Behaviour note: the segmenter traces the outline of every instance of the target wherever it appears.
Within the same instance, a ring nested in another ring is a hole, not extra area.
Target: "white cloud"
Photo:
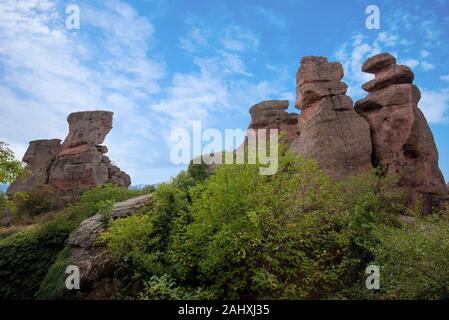
[[[449,73],[448,75],[444,75],[439,78],[444,81],[449,81]]]
[[[152,159],[152,154],[136,155],[136,147],[154,139],[154,129],[159,120],[148,116],[140,105],[152,102],[152,94],[160,91],[158,82],[164,75],[164,63],[149,57],[154,29],[149,21],[139,16],[133,8],[119,1],[110,1],[98,8],[84,2],[80,3],[81,15],[81,29],[73,33],[65,29],[65,17],[57,13],[64,12],[64,4],[53,0],[32,0],[24,2],[5,0],[0,7],[0,65],[2,69],[0,92],[2,98],[0,124],[2,131],[0,139],[10,143],[20,159],[30,140],[46,138],[64,138],[68,131],[66,120],[67,115],[72,111],[103,109],[114,111],[114,128],[107,139],[111,158],[126,171],[133,171]],[[92,29],[97,38],[90,38]]]
[[[415,59],[410,59],[412,58],[408,59],[398,62],[401,64],[403,64],[409,66],[410,68],[414,68],[420,64],[420,61],[419,61]]]
[[[420,52],[420,56],[423,58],[427,58],[430,54],[430,52],[426,50],[421,50]]]
[[[422,89],[421,92],[421,99],[419,105],[421,109],[430,123],[438,124],[445,123],[449,122],[449,89],[435,90],[430,90]]]
[[[398,36],[392,34],[387,32],[380,32],[376,40],[379,44],[382,44],[386,46],[392,47],[396,46],[398,40]]]
[[[224,30],[222,37],[222,42],[225,49],[232,51],[236,51],[241,52],[249,50],[253,50],[259,47],[259,37],[249,30],[236,25],[234,25]]]
[[[197,51],[201,48],[207,45],[208,42],[209,32],[200,28],[196,27],[192,28],[187,36],[180,38],[179,43],[180,41],[180,47],[185,50],[192,53]]]
[[[286,28],[287,23],[285,19],[279,14],[274,12],[272,8],[268,9],[262,7],[258,7],[256,11],[257,13],[270,23],[277,28],[282,29]]]
[[[427,71],[435,69],[435,65],[427,62],[428,61],[422,61],[420,64],[422,70]]]

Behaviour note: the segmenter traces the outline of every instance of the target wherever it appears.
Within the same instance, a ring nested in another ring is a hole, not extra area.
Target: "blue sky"
[[[165,1],[161,0],[125,1],[2,0],[0,8],[0,140],[8,142],[20,159],[31,139],[64,138],[68,130],[65,118],[72,111],[103,109],[114,111],[114,128],[106,139],[110,158],[131,176],[134,184],[155,183],[169,179],[186,166],[172,166],[169,157],[171,131],[177,128],[190,128],[192,120],[201,120],[204,128],[246,128],[249,121],[248,109],[252,105],[265,99],[288,99],[294,112],[295,76],[301,56],[322,55],[344,64],[346,82],[351,86],[348,93],[355,101],[366,94],[359,88],[370,76],[360,72],[360,66],[367,57],[384,50],[395,55],[400,63],[408,64],[415,73],[415,82],[423,92],[420,104],[431,126],[440,154],[440,166],[449,181],[449,63],[449,0],[401,1],[288,1]],[[365,26],[365,9],[372,3],[380,8],[380,30],[368,30]],[[65,29],[66,8],[70,3],[80,7],[80,30]]]

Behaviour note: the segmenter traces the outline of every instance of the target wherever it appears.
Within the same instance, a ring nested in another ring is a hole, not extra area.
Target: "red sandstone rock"
[[[374,74],[391,65],[397,64],[396,63],[396,58],[390,54],[388,53],[383,53],[376,55],[367,59],[362,66],[362,71],[367,73],[371,73]]]
[[[301,86],[306,83],[320,81],[339,81],[343,78],[344,74],[342,65],[337,62],[328,63],[327,58],[323,57],[309,56],[301,59],[300,65],[301,65],[296,75],[296,82],[297,86]]]
[[[8,189],[8,193],[23,192],[29,191],[34,188],[46,184],[48,181],[50,167],[61,147],[61,140],[57,139],[52,140],[43,140],[31,141],[22,161],[27,163],[26,173],[17,179]]]
[[[298,114],[294,113],[288,113],[287,111],[289,104],[288,100],[269,100],[267,101],[263,101],[255,105],[250,108],[251,121],[249,125],[248,129],[278,129],[281,132],[286,133],[288,141],[292,141],[297,135],[296,131],[297,131]],[[269,133],[269,130],[266,131]]]
[[[107,134],[112,129],[112,112],[104,111],[92,111],[90,112],[79,112],[70,114],[68,118],[69,126],[69,132],[55,161],[51,167],[49,179],[49,184],[55,188],[59,192],[61,197],[70,199],[76,196],[80,189],[89,188],[109,182],[113,183],[120,186],[128,187],[131,182],[129,176],[111,163],[108,157],[102,155],[107,152],[107,147],[98,145],[103,142]]]
[[[345,95],[348,86],[339,80],[343,77],[342,65],[338,63],[328,63],[325,57],[306,57],[301,60],[301,65],[297,75],[297,105],[302,111],[299,117],[298,126],[299,136],[291,143],[291,149],[296,153],[306,157],[315,159],[326,172],[335,179],[339,179],[364,172],[372,168],[371,161],[371,144],[369,124],[353,110],[353,103],[351,98]],[[307,80],[302,80],[300,76],[306,76]]]
[[[414,204],[417,198],[421,197],[424,202],[424,212],[429,213],[443,195],[447,194],[446,186],[438,164],[438,152],[431,131],[423,114],[417,106],[421,94],[414,84],[404,83],[399,84],[395,81],[386,81],[387,87],[377,90],[372,85],[368,86],[371,91],[368,96],[356,102],[355,107],[356,111],[367,120],[370,125],[373,143],[373,157],[375,164],[384,168],[387,174],[396,175],[400,178],[400,185],[409,191],[409,203]],[[380,62],[372,62],[386,60],[386,54],[368,59],[364,70],[371,72],[376,72],[376,81],[381,81],[388,78],[399,66],[379,67]],[[407,83],[414,76],[406,75]],[[407,70],[404,74],[408,74],[412,71]],[[389,58],[390,64],[393,59]]]
[[[329,96],[343,95],[346,93],[348,86],[344,82],[338,81],[326,81],[324,82],[309,82],[302,85],[297,88],[297,95],[296,106],[300,109],[304,109],[323,98]]]
[[[376,78],[364,84],[362,87],[365,91],[369,92],[373,92],[395,84],[412,83],[414,79],[414,75],[410,68],[406,66],[402,65],[392,65],[385,68],[376,74]]]
[[[69,123],[69,133],[63,144],[63,149],[67,149],[85,144],[90,145],[97,145],[103,143],[106,136],[112,128],[112,121],[113,113],[108,111],[91,111],[87,112],[78,112],[70,114],[67,119]]]

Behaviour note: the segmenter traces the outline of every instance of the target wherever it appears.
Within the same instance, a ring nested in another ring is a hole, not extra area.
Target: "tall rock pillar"
[[[421,96],[418,88],[413,83],[414,75],[408,66],[396,65],[396,59],[388,53],[382,53],[368,59],[362,66],[362,71],[374,74],[376,78],[364,84],[362,88],[369,93],[368,96],[356,102],[355,109],[359,114],[367,120],[370,126],[373,143],[373,160],[376,166],[382,167],[387,174],[399,176],[399,184],[409,192],[409,203],[414,204],[419,196],[423,202],[425,214],[431,212],[432,208],[439,203],[442,196],[447,195],[447,190],[443,176],[438,166],[438,153],[432,133],[422,112],[417,106]]]

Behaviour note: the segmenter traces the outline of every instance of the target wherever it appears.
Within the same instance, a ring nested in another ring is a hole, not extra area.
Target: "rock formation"
[[[400,185],[409,191],[409,203],[414,203],[419,195],[422,199],[425,212],[430,212],[432,208],[447,191],[444,179],[438,166],[438,152],[430,129],[423,114],[417,105],[420,98],[420,92],[416,86],[412,84],[414,77],[413,72],[406,66],[396,64],[396,59],[388,53],[382,53],[368,59],[362,66],[362,71],[375,74],[375,78],[363,85],[363,89],[369,92],[368,96],[356,102],[355,110],[368,121],[371,130],[373,149],[373,161],[376,166],[380,166],[385,170],[386,174],[395,175],[400,178]]]
[[[108,151],[107,147],[101,145],[112,127],[112,112],[102,111],[75,112],[68,116],[69,128],[69,134],[61,146],[61,140],[42,140],[31,142],[29,148],[24,157],[24,161],[28,163],[31,173],[19,179],[9,188],[8,192],[13,193],[19,191],[28,191],[39,184],[47,184],[54,188],[57,193],[59,200],[72,200],[77,197],[81,189],[89,188],[109,182],[121,186],[128,187],[131,182],[129,176],[111,163],[108,157],[104,155]]]
[[[339,179],[347,176],[360,174],[372,168],[371,159],[372,150],[369,126],[367,122],[354,111],[352,99],[346,95],[347,85],[341,81],[344,75],[342,65],[337,62],[329,63],[325,57],[308,56],[302,59],[297,75],[297,96],[296,107],[301,109],[297,128],[298,135],[291,144],[291,149],[296,153],[316,160],[327,173],[334,178]]]
[[[70,236],[68,242],[70,248],[69,257],[70,264],[78,266],[80,271],[80,286],[81,290],[78,294],[78,298],[89,299],[111,299],[115,291],[120,284],[113,282],[113,272],[118,268],[113,258],[105,246],[98,241],[99,234],[108,229],[108,217],[98,214],[83,221],[77,229]],[[153,195],[145,195],[115,204],[110,215],[111,220],[125,217],[135,213],[140,209],[148,205],[153,200]]]
[[[47,184],[49,177],[51,164],[52,164],[61,147],[61,140],[57,139],[52,140],[41,140],[31,141],[27,150],[23,157],[22,161],[27,164],[25,172],[26,173],[21,176],[7,189],[10,194],[21,191],[28,191],[39,186]]]
[[[256,131],[259,129],[266,129],[268,135],[270,129],[276,129],[286,134],[286,138],[288,142],[293,141],[297,135],[298,113],[288,113],[287,111],[289,104],[289,100],[269,100],[267,101],[263,101],[251,107],[249,111],[251,119],[248,129],[252,129]]]
[[[53,165],[49,179],[49,184],[56,188],[60,192],[70,197],[77,192],[80,187],[91,187],[109,182],[126,187],[130,185],[130,179],[128,175],[122,172],[112,164],[110,160],[104,155],[108,150],[105,146],[101,146],[106,136],[112,128],[112,119],[113,113],[105,111],[94,111],[90,112],[79,112],[70,114],[68,118],[69,126],[69,133],[62,145],[61,151],[58,153],[57,158]]]

